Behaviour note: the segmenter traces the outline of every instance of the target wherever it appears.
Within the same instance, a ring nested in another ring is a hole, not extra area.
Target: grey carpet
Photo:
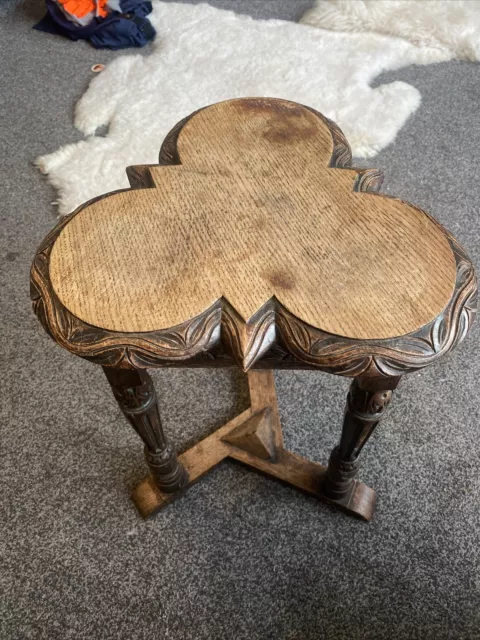
[[[2,72],[0,136],[1,140],[1,360],[0,635],[1,639],[239,639],[263,640],[374,639],[468,640],[480,638],[479,493],[479,325],[454,354],[427,370],[405,377],[386,420],[365,451],[362,478],[378,491],[378,506],[374,520],[366,525],[230,461],[222,464],[179,501],[148,522],[141,521],[129,499],[129,489],[145,472],[141,446],[116,407],[100,369],[63,351],[49,340],[32,314],[28,298],[28,268],[36,246],[54,223],[53,191],[31,164],[33,157],[80,138],[71,125],[73,105],[89,83],[91,64],[109,61],[114,55],[30,30],[39,7],[29,3],[14,11],[14,3],[7,3],[0,29]],[[412,67],[388,74],[382,80],[403,79],[417,86],[424,102],[396,139],[373,163],[387,171],[386,191],[408,199],[433,212],[468,248],[473,259],[480,265],[478,150],[480,146],[478,65],[453,62],[427,67]],[[245,381],[234,371],[161,371],[155,374],[167,431],[182,448],[242,410],[247,403]],[[297,372],[277,374],[281,413],[290,448],[323,462],[338,436],[347,381],[324,374]],[[311,2],[217,0],[214,4],[265,17],[296,19]]]

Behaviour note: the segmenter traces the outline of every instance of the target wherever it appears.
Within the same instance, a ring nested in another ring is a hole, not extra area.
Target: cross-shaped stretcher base
[[[273,374],[272,370],[252,370],[248,375],[251,407],[180,455],[179,460],[188,472],[189,480],[187,485],[175,493],[165,493],[160,490],[151,474],[133,489],[132,498],[138,510],[143,517],[151,516],[165,506],[182,495],[195,482],[226,458],[232,458],[300,489],[365,520],[371,519],[375,503],[375,492],[360,481],[355,481],[349,494],[337,500],[323,495],[322,486],[327,467],[290,452],[284,448],[282,430],[279,417]]]

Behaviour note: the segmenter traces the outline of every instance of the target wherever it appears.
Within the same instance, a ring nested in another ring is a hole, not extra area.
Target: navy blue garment
[[[121,12],[112,11],[104,18],[93,18],[89,24],[83,27],[75,24],[69,20],[53,0],[46,0],[47,14],[41,22],[35,25],[35,29],[68,37],[73,40],[86,39],[97,48],[119,49],[133,47],[142,47],[155,37],[156,31],[146,16],[152,11],[152,5],[150,1],[136,0],[124,0],[120,2]]]

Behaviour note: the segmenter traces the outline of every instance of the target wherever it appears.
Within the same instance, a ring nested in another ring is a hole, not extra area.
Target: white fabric
[[[87,91],[76,106],[75,126],[88,136],[84,141],[64,146],[55,152],[37,159],[37,164],[59,191],[59,212],[64,215],[83,202],[99,194],[128,186],[124,167],[134,164],[156,163],[162,139],[176,122],[198,108],[218,101],[241,96],[269,96],[290,99],[313,107],[338,123],[345,133],[355,155],[369,157],[391,142],[408,117],[420,104],[419,91],[406,83],[398,81],[372,89],[369,84],[380,72],[414,63],[426,64],[450,59],[456,55],[452,49],[428,45],[417,46],[406,40],[372,33],[337,33],[300,24],[275,20],[261,21],[204,5],[164,3],[156,0],[152,20],[159,34],[150,55],[123,55],[108,65],[102,73],[93,79]],[[109,125],[105,138],[93,135],[100,125]],[[421,13],[429,3],[421,1],[417,4]]]
[[[469,60],[480,60],[480,0],[317,0],[314,7],[303,16],[302,23],[334,31],[353,32],[371,32],[404,38],[417,46],[434,48],[448,56]]]

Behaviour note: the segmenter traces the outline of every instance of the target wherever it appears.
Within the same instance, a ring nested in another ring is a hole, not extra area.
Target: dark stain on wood
[[[268,221],[266,217],[262,215],[259,215],[255,220],[254,224],[257,231],[261,231],[265,229],[268,225]]]
[[[279,271],[274,272],[265,274],[265,278],[276,288],[280,288],[284,290],[289,290],[293,289],[295,285],[295,281],[293,277],[289,274],[285,272]]]
[[[301,116],[303,115],[303,106],[296,103],[288,103],[284,101],[277,101],[270,98],[250,98],[239,101],[236,106],[240,110],[248,113],[257,112],[265,112],[272,113],[272,111],[276,113]]]
[[[264,138],[270,142],[285,144],[298,144],[299,140],[310,138],[315,136],[316,130],[314,126],[304,126],[303,123],[298,125],[290,119],[282,117],[272,120],[270,127],[263,135]]]

